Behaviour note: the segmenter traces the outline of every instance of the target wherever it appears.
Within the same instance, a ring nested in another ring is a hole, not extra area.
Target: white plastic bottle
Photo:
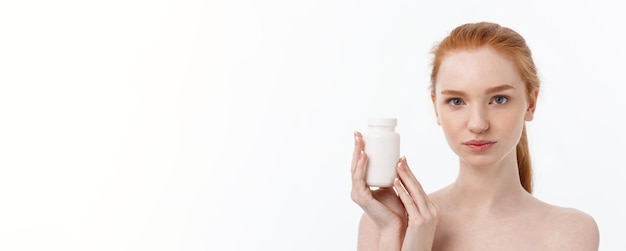
[[[400,156],[400,136],[395,130],[397,123],[397,118],[368,118],[368,131],[364,136],[365,148],[364,150],[368,158],[368,162],[366,178],[366,182],[369,186],[376,187],[392,187],[394,179],[397,177],[396,168]]]

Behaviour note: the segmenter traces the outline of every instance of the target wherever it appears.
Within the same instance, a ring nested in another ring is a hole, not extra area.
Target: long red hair
[[[534,103],[536,97],[532,95],[540,88],[540,82],[531,52],[523,37],[512,29],[494,23],[484,22],[464,24],[455,28],[449,35],[431,50],[434,55],[432,64],[431,83],[431,91],[434,95],[436,84],[436,79],[441,63],[447,54],[455,51],[476,49],[485,46],[489,46],[493,48],[502,55],[509,58],[513,62],[526,86],[526,91],[528,100]],[[524,124],[521,137],[516,147],[517,161],[521,185],[527,192],[532,193],[533,182],[531,162],[525,125]]]

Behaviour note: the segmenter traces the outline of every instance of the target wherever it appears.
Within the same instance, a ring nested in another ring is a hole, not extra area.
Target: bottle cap
[[[368,125],[371,126],[394,126],[394,128],[397,124],[397,119],[395,118],[369,118],[368,121]]]

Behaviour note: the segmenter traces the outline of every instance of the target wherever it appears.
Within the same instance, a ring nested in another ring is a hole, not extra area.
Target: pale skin
[[[352,163],[352,199],[365,210],[359,225],[357,250],[544,250],[597,251],[599,247],[599,231],[595,220],[589,215],[576,209],[554,206],[539,200],[524,190],[520,183],[515,148],[520,138],[524,122],[532,121],[538,92],[527,95],[525,86],[512,62],[488,46],[472,50],[463,50],[451,53],[444,58],[431,96],[438,124],[442,127],[448,143],[459,158],[459,173],[454,183],[427,195],[411,171],[405,158],[400,159],[397,166],[398,178],[392,187],[373,191],[364,183],[367,157],[363,152],[364,144],[360,132],[355,132],[355,145]]]

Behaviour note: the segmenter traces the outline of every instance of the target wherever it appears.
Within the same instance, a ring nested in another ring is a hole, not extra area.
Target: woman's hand
[[[400,250],[405,231],[407,224],[406,212],[395,192],[392,188],[383,188],[372,191],[366,183],[366,177],[367,157],[364,151],[364,143],[362,136],[359,132],[354,132],[355,144],[351,165],[352,185],[351,198],[355,202],[364,210],[365,215],[366,225],[375,224],[377,229],[367,229],[366,232],[375,234],[364,234],[362,240],[367,243],[360,243],[360,246],[371,248],[372,246],[385,247],[385,250]]]
[[[432,248],[435,232],[438,222],[438,209],[434,203],[428,198],[421,185],[417,180],[409,168],[405,157],[402,157],[396,168],[399,178],[394,181],[394,186],[406,210],[408,217],[408,224],[402,246],[402,250],[431,250]]]

